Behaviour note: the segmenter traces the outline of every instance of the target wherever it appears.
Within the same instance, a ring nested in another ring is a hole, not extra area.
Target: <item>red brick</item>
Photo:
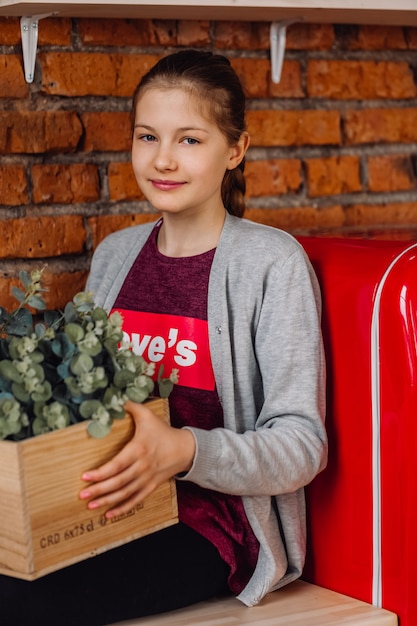
[[[210,22],[208,21],[179,20],[178,23],[177,41],[179,46],[201,47],[210,44],[211,40],[210,31]]]
[[[97,166],[89,164],[74,164],[70,165],[33,165],[32,170],[33,192],[33,200],[36,204],[43,203],[59,203],[70,204],[84,202],[93,202],[98,200],[100,196],[99,180]]]
[[[15,17],[0,17],[0,45],[15,45],[20,43],[21,39],[20,27],[20,23],[19,18]]]
[[[82,114],[82,121],[85,132],[83,149],[88,152],[97,151],[130,151],[131,147],[132,135],[131,120],[130,113],[120,112],[91,112]]]
[[[361,190],[359,157],[353,156],[341,156],[318,159],[306,159],[308,193],[309,197],[357,192]]]
[[[88,271],[63,272],[58,274],[54,273],[50,273],[46,270],[44,275],[45,279],[44,281],[45,287],[49,290],[46,294],[45,298],[48,308],[63,310],[68,302],[72,300],[77,293],[85,290],[85,286],[88,275]]]
[[[135,200],[144,200],[145,198],[138,185],[135,178],[131,163],[110,163],[107,172],[109,188],[110,198],[112,201]]]
[[[110,19],[90,18],[90,19],[78,19],[78,29],[82,43],[87,46],[96,45],[101,45],[112,46],[117,45],[121,42],[126,46],[165,45],[175,45],[175,38],[170,31],[175,30],[175,22],[166,20],[164,29],[162,21],[158,26],[153,20],[145,19]]]
[[[179,45],[192,46],[207,45],[210,41],[209,33],[210,23],[206,21],[180,20],[123,19],[95,19],[78,19],[78,28],[82,42],[86,45],[100,45],[113,46],[123,42],[123,46],[174,46]]]
[[[115,215],[100,216],[89,218],[88,223],[92,234],[93,242],[93,248],[95,249],[100,242],[108,235],[119,230],[135,225],[156,221],[158,218],[159,214],[155,213],[135,213],[137,214]]]
[[[0,154],[13,153],[27,153],[34,154],[50,152],[71,152],[75,150],[82,134],[82,127],[78,117],[74,112],[58,111],[0,111]]]
[[[269,40],[270,24],[265,22],[225,21],[218,21],[214,23],[214,32],[213,43],[215,47],[219,49],[242,50],[252,50],[256,49],[263,50],[269,50],[270,45]]]
[[[386,225],[399,224],[417,224],[417,202],[409,202],[407,203],[390,203],[378,205],[356,204],[345,208],[346,220],[346,225],[367,225],[382,224]]]
[[[417,27],[409,27],[404,29],[408,48],[412,50],[413,50],[417,49]]]
[[[340,115],[338,111],[312,110],[289,111],[283,110],[250,110],[247,114],[247,123],[252,146],[288,146],[311,145],[340,144],[341,140],[340,127]]]
[[[28,86],[25,80],[22,65],[21,57],[17,55],[0,55],[0,74],[1,78],[0,83],[0,98],[24,98],[28,96]]]
[[[2,242],[0,249],[0,258],[31,258],[54,257],[66,254],[80,254],[83,250],[86,239],[86,235],[81,216],[69,215],[67,216],[39,217],[4,220],[1,222]]]
[[[344,132],[347,144],[380,143],[378,142],[407,143],[417,141],[417,108],[380,108],[378,109],[350,110],[345,113],[344,120]]]
[[[301,162],[297,159],[271,159],[273,160],[251,161],[247,161],[245,169],[245,174],[247,185],[247,197],[257,196],[280,195],[297,191],[301,185]]]
[[[299,98],[304,96],[302,84],[301,71],[300,62],[291,60],[284,61],[280,81],[277,85],[271,82],[271,65],[269,60],[265,59],[260,59],[244,58],[243,57],[231,59],[231,63],[241,81],[248,98],[277,97]]]
[[[270,22],[241,22],[219,21],[214,23],[214,46],[219,49],[242,50],[270,50]],[[286,48],[290,50],[326,50],[332,47],[334,40],[333,26],[326,24],[322,25],[299,23],[288,26],[286,36]]]
[[[346,99],[403,99],[416,97],[417,90],[409,63],[403,62],[343,61],[312,60],[308,63],[307,72],[307,93],[311,97]]]
[[[9,277],[6,273],[2,272],[0,274],[0,305],[10,312],[16,309],[17,303],[16,299],[12,296],[11,291],[12,287],[15,286],[21,287],[20,280],[16,277]]]
[[[141,78],[155,63],[159,57],[155,55],[127,54],[114,54],[75,52],[49,52],[38,55],[42,70],[42,92],[52,95],[73,96],[84,96],[89,95],[98,96],[131,97],[133,92]]]
[[[28,193],[26,173],[25,168],[19,165],[0,165],[0,205],[6,205],[17,206],[28,203]]]
[[[319,208],[308,206],[303,206],[288,208],[271,209],[253,208],[247,208],[244,217],[256,222],[262,223],[288,231],[294,231],[303,229],[320,228],[331,228],[343,225],[345,217],[341,206],[336,205],[331,207]]]
[[[368,171],[369,190],[375,192],[382,192],[386,191],[390,192],[411,190],[416,188],[416,179],[413,170],[413,166],[409,155],[389,155],[387,156],[375,156],[367,158]]]
[[[362,26],[352,26],[345,28],[342,38],[343,47],[352,50],[402,50],[407,49],[407,44],[403,28],[398,26],[361,25]]]
[[[57,45],[66,46],[71,44],[71,37],[72,23],[70,18],[56,18],[50,17],[39,21],[38,28],[38,43],[40,46],[47,45]]]
[[[287,28],[286,46],[288,50],[330,50],[334,43],[335,38],[333,26],[330,24],[313,24],[298,22],[291,25]]]
[[[48,291],[42,294],[48,309],[56,309],[63,310],[67,302],[71,301],[76,293],[84,290],[88,272],[86,271],[63,272],[59,274],[51,273],[46,266],[43,276],[43,285]],[[12,286],[22,287],[18,276],[12,276],[0,275],[0,298],[1,304],[6,310],[11,311],[16,308],[17,302],[11,293]]]

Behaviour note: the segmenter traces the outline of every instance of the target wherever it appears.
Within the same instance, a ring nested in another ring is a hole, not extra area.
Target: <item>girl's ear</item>
[[[238,142],[230,148],[229,164],[227,169],[232,170],[236,168],[241,162],[245,156],[247,150],[250,142],[250,138],[248,132],[244,131],[241,135]]]

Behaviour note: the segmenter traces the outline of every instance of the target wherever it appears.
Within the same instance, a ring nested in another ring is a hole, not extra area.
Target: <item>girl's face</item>
[[[235,168],[243,157],[246,150],[246,137],[242,138],[238,145],[230,147],[215,123],[204,116],[196,98],[180,88],[162,89],[156,87],[147,89],[137,102],[132,148],[132,165],[139,187],[152,205],[159,211],[173,214],[177,213],[194,214],[204,211],[224,211],[221,195],[221,185],[226,170]]]

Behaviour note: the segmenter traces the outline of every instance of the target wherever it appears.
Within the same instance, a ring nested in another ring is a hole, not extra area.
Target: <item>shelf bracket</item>
[[[34,74],[37,50],[38,32],[38,23],[40,19],[48,17],[56,13],[48,13],[35,16],[25,16],[21,18],[20,23],[22,45],[24,69],[25,78],[27,83],[32,83],[34,79]]]
[[[272,22],[270,28],[270,45],[271,67],[271,74],[272,82],[276,83],[276,84],[280,82],[285,52],[286,40],[286,30],[289,25],[302,20],[302,18],[286,20],[278,22]]]

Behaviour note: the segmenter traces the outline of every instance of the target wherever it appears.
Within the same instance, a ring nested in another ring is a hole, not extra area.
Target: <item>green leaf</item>
[[[46,419],[42,417],[38,417],[36,418],[35,418],[32,424],[32,429],[35,436],[43,434],[51,431],[51,430],[48,425]]]
[[[10,335],[22,336],[29,335],[33,328],[33,321],[31,313],[26,309],[20,309],[16,314],[16,316],[11,319],[7,327],[7,330]]]
[[[43,409],[46,403],[42,401],[38,401],[34,403],[33,408],[33,412],[35,416],[41,419],[43,419]]]
[[[161,398],[168,398],[173,389],[174,385],[170,379],[162,379],[161,381],[160,379],[158,386]]]
[[[12,385],[11,389],[14,396],[18,401],[23,403],[25,404],[29,402],[30,400],[30,396],[28,392],[26,390],[23,384],[21,384],[14,382]]]
[[[52,388],[49,382],[45,380],[42,384],[42,388],[32,393],[31,396],[32,400],[38,402],[45,402],[51,398],[52,396]]]
[[[75,307],[78,312],[83,313],[88,313],[94,310],[94,305],[93,296],[92,292],[79,292],[74,296],[73,301]]]
[[[39,296],[35,295],[30,295],[27,301],[30,306],[37,310],[45,310],[46,308],[46,304],[44,300],[44,299]]]
[[[100,321],[107,322],[108,318],[108,314],[107,313],[104,309],[100,307],[96,307],[93,311],[92,316],[94,321]]]
[[[145,387],[140,388],[134,387],[128,387],[126,390],[126,394],[128,398],[134,402],[141,403],[145,401],[149,396],[149,392],[147,388]]]
[[[77,343],[84,338],[85,333],[83,329],[79,324],[73,323],[68,323],[65,328],[65,333],[70,341],[74,344],[78,344]]]
[[[62,358],[66,360],[73,356],[76,349],[75,345],[73,344],[65,333],[60,333],[56,335],[51,344],[52,350],[55,355]]]
[[[59,327],[60,322],[64,319],[63,318],[62,314],[58,311],[52,310],[46,310],[44,314],[44,321],[47,327],[51,328],[55,330]]]
[[[80,353],[75,356],[71,361],[70,366],[71,371],[76,375],[80,375],[84,373],[89,372],[93,369],[94,365],[94,361],[88,354],[84,353]]]
[[[95,420],[93,420],[88,424],[87,429],[89,435],[95,438],[102,438],[109,434],[111,430],[111,425],[107,424],[103,424]]]
[[[38,339],[42,338],[45,336],[46,328],[45,324],[41,323],[37,323],[34,328],[35,334]]]
[[[93,414],[102,406],[102,403],[98,400],[93,400],[95,399],[91,400],[87,400],[81,403],[80,408],[80,412],[81,416],[85,419],[90,419]]]
[[[133,372],[126,370],[122,370],[115,373],[113,380],[113,384],[119,389],[124,389],[135,380],[136,374]]]
[[[73,303],[71,302],[70,302],[66,304],[64,311],[64,317],[66,324],[75,322],[78,318],[78,316],[75,308]]]
[[[19,279],[27,292],[32,285],[32,282],[30,274],[25,270],[20,270],[19,273]]]
[[[12,294],[16,300],[17,299],[22,305],[24,303],[26,295],[21,289],[15,286],[13,286],[11,290]]]
[[[44,354],[38,350],[36,350],[30,354],[30,357],[33,363],[37,363],[38,364],[44,362],[45,358]]]
[[[78,403],[82,402],[83,396],[82,392],[79,387],[77,383],[77,380],[73,377],[67,377],[69,378],[65,378],[65,383],[68,390],[71,396],[71,401],[77,403],[78,401]]]
[[[22,377],[15,367],[12,362],[7,360],[2,360],[4,361],[0,361],[0,377],[10,381],[13,381],[19,383],[22,381]]]
[[[70,375],[69,362],[70,361],[66,361],[64,362],[59,364],[57,368],[57,372],[59,376],[62,380],[65,380]]]
[[[0,306],[0,323],[4,323],[5,322],[9,319],[10,315],[5,308]]]
[[[105,348],[110,355],[114,357],[117,355],[118,351],[119,342],[121,341],[122,337],[121,335],[121,337],[116,339],[112,337],[113,338],[107,338],[103,343],[104,348]]]

